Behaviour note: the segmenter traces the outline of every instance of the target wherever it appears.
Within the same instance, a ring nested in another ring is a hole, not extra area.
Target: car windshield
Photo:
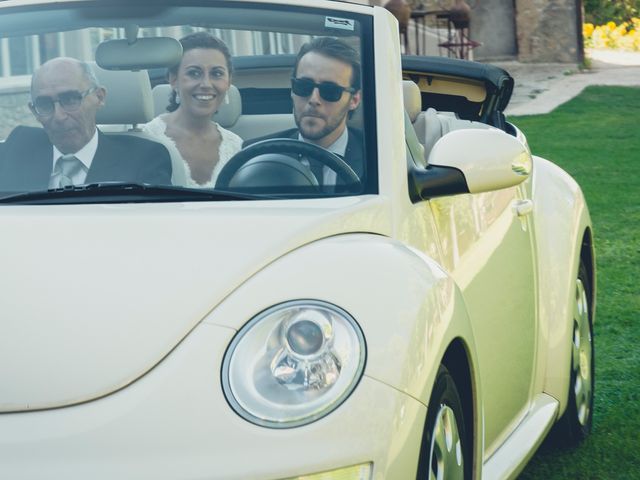
[[[327,197],[378,193],[372,53],[372,19],[364,7],[354,14],[340,4],[326,3],[335,10],[250,2],[175,2],[101,2],[37,3],[5,2],[0,8],[0,203],[70,203],[175,201],[207,201]]]

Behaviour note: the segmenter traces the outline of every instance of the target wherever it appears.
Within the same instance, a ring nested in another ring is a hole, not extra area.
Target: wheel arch
[[[581,252],[580,257],[586,268],[589,279],[589,287],[588,292],[590,297],[589,299],[589,309],[590,309],[592,324],[595,320],[596,294],[596,280],[595,253],[592,229],[588,227],[585,230],[583,235]]]
[[[484,433],[481,413],[482,409],[479,380],[473,365],[473,356],[466,340],[459,336],[451,339],[437,365],[444,365],[455,382],[461,401],[464,420],[466,427],[466,437],[469,447],[472,468],[470,478],[480,478],[481,464]],[[429,454],[427,442],[428,418],[428,411],[424,422],[420,455],[420,465],[423,469],[427,465],[425,456]],[[437,378],[434,374],[434,383]],[[427,399],[428,404],[431,399]]]
[[[479,468],[478,459],[481,459],[483,432],[482,423],[478,420],[481,418],[480,414],[481,404],[479,400],[477,382],[473,374],[471,356],[469,352],[468,346],[462,338],[456,337],[449,345],[442,359],[441,363],[445,365],[454,379],[462,401],[462,406],[465,424],[473,428],[467,430],[467,441],[471,441],[471,449],[473,471],[477,472]]]

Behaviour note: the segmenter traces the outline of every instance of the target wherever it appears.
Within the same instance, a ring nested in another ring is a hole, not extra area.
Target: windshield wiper
[[[79,204],[90,203],[138,203],[163,202],[215,201],[255,200],[272,198],[270,196],[260,195],[253,195],[206,189],[195,189],[173,186],[166,186],[120,182],[103,182],[46,190],[19,193],[0,198],[0,204],[37,205]]]

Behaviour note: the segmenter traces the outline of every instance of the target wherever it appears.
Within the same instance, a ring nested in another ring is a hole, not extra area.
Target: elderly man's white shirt
[[[94,134],[88,143],[77,152],[73,153],[74,156],[80,160],[85,167],[85,169],[77,172],[71,179],[74,185],[80,185],[86,183],[87,173],[93,161],[98,145],[98,130],[95,129]],[[52,151],[52,172],[55,167],[56,161],[63,155],[54,144]]]

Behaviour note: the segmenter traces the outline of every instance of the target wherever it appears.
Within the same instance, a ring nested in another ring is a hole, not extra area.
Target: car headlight
[[[240,330],[231,343],[225,355],[222,373],[223,389],[227,399],[236,412],[249,421],[259,425],[278,428],[287,428],[307,424],[325,416],[343,402],[354,389],[362,374],[364,368],[366,349],[363,334],[354,319],[345,311],[328,303],[312,300],[298,300],[277,305],[259,314]]]

